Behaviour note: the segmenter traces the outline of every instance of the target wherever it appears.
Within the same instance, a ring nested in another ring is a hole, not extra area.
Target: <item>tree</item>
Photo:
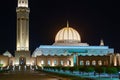
[[[85,72],[87,72],[88,74],[89,77],[89,73],[95,71],[94,70],[94,67],[88,66],[90,67],[86,67]]]
[[[111,78],[112,78],[112,74],[114,74],[118,72],[116,67],[108,67],[106,70],[107,73],[110,74]]]
[[[79,68],[79,73],[82,72],[82,75],[84,73],[85,69],[85,67],[83,66],[79,66],[78,70]]]
[[[62,66],[56,66],[56,68],[59,72],[62,68]]]
[[[117,68],[118,72],[120,72],[120,66],[115,67]]]
[[[70,69],[68,68],[70,67],[62,67],[62,69],[64,72]]]
[[[98,66],[100,67],[95,67],[95,73],[96,71],[99,75],[99,79],[100,78],[100,74],[105,72],[106,71],[106,67],[104,67]]]
[[[74,70],[74,67],[70,67],[69,70],[72,74]]]
[[[0,68],[4,67],[3,66],[3,64],[0,64]]]

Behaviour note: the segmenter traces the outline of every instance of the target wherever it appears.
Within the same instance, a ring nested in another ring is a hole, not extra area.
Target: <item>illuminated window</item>
[[[41,64],[43,65],[44,64],[44,60],[41,60]]]
[[[4,63],[1,59],[0,62],[0,64],[3,64]]]
[[[96,61],[94,61],[96,60],[92,61],[92,65],[96,66],[94,65],[96,65]]]
[[[102,61],[100,59],[98,62],[99,67],[100,66],[102,65]]]
[[[48,60],[48,65],[50,65],[50,60]]]
[[[63,66],[63,61],[61,61],[61,65]]]
[[[69,60],[67,60],[67,65],[71,65],[71,61]]]
[[[90,65],[90,61],[86,61],[86,65],[89,66]]]
[[[54,61],[54,65],[57,65],[57,61],[55,59]]]
[[[13,61],[11,59],[10,61],[10,65],[13,65]]]
[[[84,65],[84,61],[80,61],[80,65]]]

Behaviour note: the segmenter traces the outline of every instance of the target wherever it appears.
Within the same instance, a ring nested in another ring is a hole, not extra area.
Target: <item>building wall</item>
[[[0,56],[0,64],[3,64],[3,67],[5,67],[9,65],[9,57],[1,55]]]
[[[26,52],[26,54],[24,54],[27,60],[26,60],[29,65],[33,65],[44,66],[74,66],[74,55],[69,55],[65,56],[61,55],[62,56],[56,56],[58,55],[52,56],[48,55],[48,56],[43,55],[35,57],[30,57],[30,54],[29,56]],[[107,66],[111,66],[109,65],[114,66],[120,66],[120,54],[118,53],[114,54],[113,54],[101,56],[92,56],[94,55],[90,56],[78,56],[77,59],[77,66],[81,65],[88,66],[86,65],[103,66],[101,65]],[[0,64],[3,64],[3,67],[5,67],[9,65],[17,65],[15,64],[16,58],[20,59],[18,58],[23,55],[21,53],[19,56],[15,57],[11,57],[0,55]],[[56,65],[55,63],[56,60]],[[80,63],[83,62],[82,64]],[[42,64],[43,63],[45,64]],[[64,64],[61,64],[62,63]]]
[[[31,57],[30,61],[31,63],[29,64],[33,65],[36,65],[37,64],[36,57]]]
[[[78,56],[78,65],[84,65],[87,66],[87,65],[90,66],[88,65],[99,66],[103,66],[101,65],[107,66],[111,65],[110,62],[110,56]],[[82,63],[83,63],[84,64],[82,64]]]
[[[14,65],[15,63],[15,57],[9,57],[9,65]]]
[[[116,54],[110,54],[102,56],[98,56],[100,55],[96,56],[92,55],[93,56],[78,56],[77,59],[77,66],[84,65],[85,66],[89,65],[87,66],[120,66],[120,54],[118,53]],[[62,61],[65,63],[61,66],[74,66],[75,65],[74,62],[74,56],[73,55],[69,56],[49,56],[51,55],[47,56],[42,55],[37,57],[36,58],[36,64],[40,66],[42,66],[41,62],[43,59],[44,63],[44,66],[55,66],[61,65],[61,61]],[[71,61],[71,65],[67,65],[67,62],[68,60]],[[54,60],[58,61],[57,62],[57,63],[58,64],[54,65]],[[83,64],[81,64],[81,61],[83,61]],[[48,60],[50,63],[51,64],[48,64]]]
[[[120,66],[120,54],[118,53],[117,53],[110,55],[111,57],[111,64],[114,66]]]
[[[27,65],[31,64],[30,57],[30,51],[15,51],[15,65],[19,65],[20,63],[19,64],[20,57],[24,57],[26,59],[26,63]]]
[[[49,56],[51,55],[47,56],[42,55],[37,57],[36,58],[36,62],[37,60],[36,64],[39,66],[73,66],[73,56]]]

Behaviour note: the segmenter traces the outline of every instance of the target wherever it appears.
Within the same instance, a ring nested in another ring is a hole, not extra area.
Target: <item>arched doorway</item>
[[[26,58],[22,56],[19,58],[19,64],[22,65],[26,65]]]
[[[12,66],[13,64],[13,60],[10,60],[9,65]]]
[[[67,66],[71,66],[71,61],[69,60],[67,60]]]

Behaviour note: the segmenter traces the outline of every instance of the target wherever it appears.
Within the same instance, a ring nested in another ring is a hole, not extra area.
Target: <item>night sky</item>
[[[119,30],[120,24],[120,9],[119,2],[117,2],[110,0],[84,0],[77,0],[79,1],[71,0],[54,0],[56,1],[50,0],[29,0],[30,14],[30,50],[33,52],[35,48],[39,47],[39,45],[50,45],[54,43],[54,40],[55,36],[60,29],[66,26],[67,19],[68,21],[69,19],[70,26],[77,30],[81,36],[82,42],[86,42],[91,45],[99,45],[100,41],[100,39],[103,39],[105,43],[105,45],[115,49],[115,52],[120,52],[120,28]],[[2,0],[0,3],[0,52],[1,54],[7,50],[11,52],[13,54],[16,48],[16,12],[17,0]]]

